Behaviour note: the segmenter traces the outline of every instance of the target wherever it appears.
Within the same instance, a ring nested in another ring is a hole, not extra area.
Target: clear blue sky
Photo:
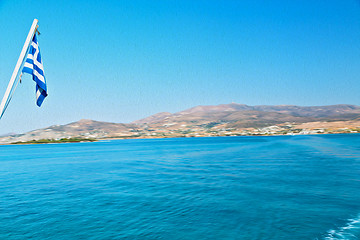
[[[166,0],[90,1],[0,0],[0,37],[1,47],[0,64],[0,93],[2,98],[33,19],[38,17],[41,35],[38,39],[41,50],[48,86],[48,95],[40,109],[35,104],[35,85],[30,76],[25,76],[0,124],[0,133],[21,132],[56,124],[64,124],[84,118],[112,122],[129,122],[162,111],[175,112],[198,105],[210,105],[234,102],[252,105],[277,105],[282,104],[305,105],[326,105],[343,103],[360,105],[360,0],[320,0],[316,1],[296,0],[292,1],[264,0],[233,1],[229,0]]]

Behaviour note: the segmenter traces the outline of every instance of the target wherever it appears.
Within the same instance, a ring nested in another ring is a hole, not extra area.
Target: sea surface
[[[287,239],[291,240],[360,239],[360,134],[338,135],[243,137],[223,137],[100,141],[93,143],[48,144],[44,145],[0,145],[0,239],[153,239],[239,239],[244,240]]]

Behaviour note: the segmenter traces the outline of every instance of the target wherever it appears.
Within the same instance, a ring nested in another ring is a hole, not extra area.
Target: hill
[[[232,103],[230,104],[224,104],[212,106],[198,106],[173,114],[166,113],[163,117],[159,117],[159,113],[132,123],[157,123],[165,120],[169,122],[171,118],[192,118],[196,116],[204,116],[205,118],[212,119],[216,118],[215,115],[221,113],[218,117],[222,117],[231,113],[237,112],[246,113],[259,113],[263,118],[268,113],[275,113],[282,114],[293,117],[307,118],[310,120],[318,118],[326,120],[348,120],[360,117],[360,106],[343,104],[324,106],[311,106],[307,107],[291,105],[280,105],[274,106],[268,105],[250,106],[243,104]],[[236,120],[236,118],[241,116],[234,115],[234,119],[228,119],[231,120]],[[281,117],[279,115],[272,117]]]
[[[99,139],[118,138],[170,137],[212,136],[272,134],[324,133],[347,132],[360,132],[360,107],[355,105],[348,105],[344,104],[325,106],[311,106],[307,107],[290,105],[282,105],[272,106],[268,105],[250,106],[243,104],[232,103],[210,106],[198,106],[182,111],[175,113],[163,112],[152,115],[146,118],[135,121],[131,123],[114,123],[89,120],[84,119],[79,121],[63,125],[56,125],[45,128],[32,131],[22,134],[15,134],[3,137],[0,137],[0,143],[21,142],[44,139],[55,139],[74,138],[78,137]]]

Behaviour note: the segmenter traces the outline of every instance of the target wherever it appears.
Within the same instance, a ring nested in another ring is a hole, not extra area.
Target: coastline
[[[1,143],[0,145],[27,145],[50,144],[56,144],[73,143],[98,142],[103,141],[118,140],[141,139],[165,139],[169,138],[173,139],[178,138],[200,138],[223,137],[260,137],[283,136],[295,136],[328,135],[360,135],[359,131],[355,133],[343,132],[339,132],[337,133],[320,133],[298,134],[260,134],[238,135],[224,135],[202,136],[148,136],[126,137],[112,137],[108,138],[90,139],[85,139],[87,138],[76,140],[77,141],[69,140],[70,141],[62,140],[62,141],[50,139],[46,139],[45,138],[46,142],[42,141],[45,139],[43,139],[32,141],[21,142]]]
[[[107,140],[118,140],[139,139],[155,139],[176,138],[196,138],[215,137],[238,137],[242,136],[247,137],[251,137],[262,136],[260,137],[267,136],[298,136],[319,135],[337,135],[346,134],[346,135],[355,134],[353,135],[359,134],[360,136],[360,132],[342,132],[330,133],[326,132],[328,133],[318,133],[298,134],[245,134],[223,135],[217,135],[197,136],[168,136],[151,136],[131,137],[117,137],[101,138],[97,139],[98,141]]]

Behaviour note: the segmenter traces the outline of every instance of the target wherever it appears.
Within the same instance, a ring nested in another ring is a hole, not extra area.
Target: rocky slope
[[[303,129],[318,129],[317,131],[323,132],[328,130],[335,131],[338,129],[351,129],[348,131],[357,131],[356,129],[360,128],[360,107],[355,105],[347,105],[315,106],[307,107],[288,105],[268,106],[270,105],[254,106],[250,106],[242,104],[232,103],[213,106],[199,106],[175,113],[162,112],[133,122],[128,124],[103,122],[91,120],[82,120],[64,125],[56,125],[22,134],[15,134],[3,137],[0,137],[0,143],[4,143],[45,139],[57,139],[75,137],[103,139],[108,138],[162,137],[197,136],[240,135],[258,133],[278,133],[299,132]]]

